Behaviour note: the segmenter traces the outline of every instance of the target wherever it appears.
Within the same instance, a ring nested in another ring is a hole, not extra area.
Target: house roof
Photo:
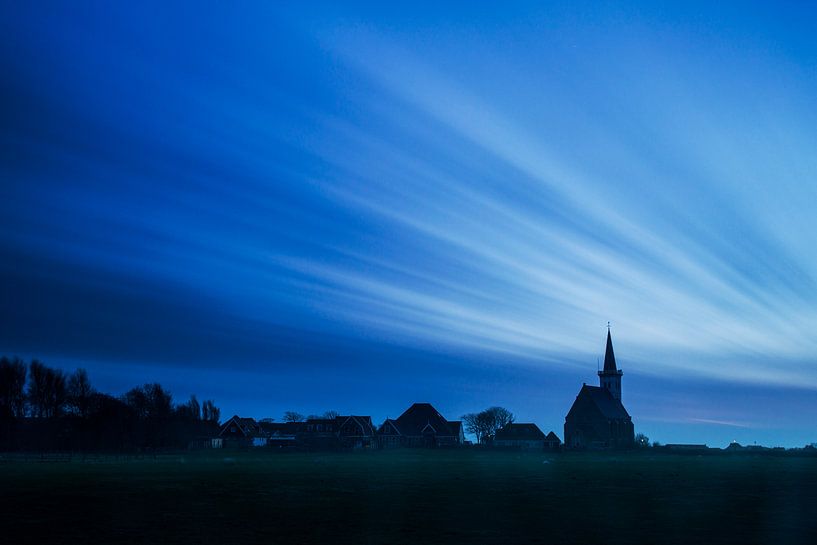
[[[459,434],[454,432],[446,419],[429,403],[416,403],[411,406],[399,417],[391,422],[398,430],[400,434],[410,436],[419,436],[425,434],[430,427],[437,436],[453,436]]]
[[[496,432],[495,440],[545,440],[545,435],[537,425],[533,423],[510,423]]]
[[[392,431],[396,432],[399,436],[401,433],[394,419],[386,419],[380,427],[378,431],[380,434],[384,434],[393,435]]]
[[[567,416],[576,416],[576,412],[583,411],[587,405],[585,403],[596,407],[603,417],[609,420],[625,419],[629,419],[630,416],[620,401],[614,398],[607,389],[599,387],[589,386],[585,384],[580,391],[576,399]]]
[[[236,426],[241,433],[247,437],[257,434],[260,430],[258,423],[252,418],[243,418],[235,415],[221,425],[220,435],[224,433],[229,427]]]
[[[360,435],[367,436],[374,435],[376,431],[373,424],[370,416],[349,415],[347,416],[339,416],[335,419],[339,430],[350,421],[356,424],[360,430]]]
[[[546,439],[548,441],[556,441],[561,444],[561,439],[552,431],[551,431],[547,434]]]

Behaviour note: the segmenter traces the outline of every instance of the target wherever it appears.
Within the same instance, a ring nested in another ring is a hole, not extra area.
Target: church
[[[621,383],[623,372],[617,368],[609,327],[608,330],[603,370],[598,372],[600,385],[598,387],[583,385],[565,419],[564,434],[565,439],[564,444],[567,448],[580,449],[590,448],[595,449],[628,448],[634,444],[634,427],[630,416],[622,404],[622,394]]]

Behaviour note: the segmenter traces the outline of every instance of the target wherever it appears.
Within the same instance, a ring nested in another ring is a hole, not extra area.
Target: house
[[[364,416],[350,415],[336,417],[337,436],[341,447],[362,448],[370,448],[376,445],[377,432],[370,416]]]
[[[385,448],[401,446],[416,447],[456,446],[464,444],[464,435],[461,421],[447,421],[430,403],[415,403],[396,419],[388,419],[383,423],[378,431],[378,436],[381,446]]]
[[[550,431],[545,438],[545,442],[544,447],[546,450],[550,450],[555,451],[560,449],[562,443],[559,437],[552,431]]]
[[[266,445],[272,447],[280,448],[297,446],[296,440],[297,434],[303,424],[302,422],[284,422],[262,421],[258,423],[266,440]]]
[[[315,450],[341,448],[367,448],[377,444],[377,433],[370,416],[347,415],[330,418],[311,418],[303,422],[274,422],[270,420],[258,422],[251,418],[243,418],[235,415],[224,423],[219,434],[219,440],[223,440],[225,446],[268,446],[282,448],[302,447]]]
[[[336,448],[337,446],[336,424],[334,418],[308,418],[305,422],[301,423],[296,436],[298,444],[311,450],[320,450]]]
[[[544,449],[546,436],[536,424],[532,423],[510,423],[497,431],[494,437],[493,444],[496,447],[515,448],[527,450],[540,450]]]
[[[298,443],[312,449],[351,448],[368,448],[376,444],[376,431],[370,416],[347,415],[330,418],[310,418],[302,425],[297,435]]]
[[[564,429],[566,447],[575,449],[594,448],[628,448],[634,444],[634,427],[630,416],[621,402],[622,397],[621,382],[623,372],[617,368],[609,327],[608,331],[603,371],[598,372],[600,387],[595,387],[584,384],[566,417]]]
[[[257,422],[252,418],[243,418],[235,415],[222,424],[219,436],[223,441],[223,446],[260,446],[266,444],[266,440],[265,435]]]

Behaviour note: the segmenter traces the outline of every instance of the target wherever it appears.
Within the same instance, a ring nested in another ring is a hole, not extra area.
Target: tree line
[[[184,448],[195,438],[208,436],[219,429],[220,411],[212,400],[199,401],[194,394],[187,402],[174,403],[171,393],[156,382],[135,387],[119,397],[97,391],[92,385],[86,369],[78,369],[69,374],[47,366],[36,359],[27,364],[22,359],[5,357],[0,358],[0,450],[131,450]]]

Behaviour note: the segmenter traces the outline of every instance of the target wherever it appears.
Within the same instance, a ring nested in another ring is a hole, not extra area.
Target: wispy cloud
[[[692,418],[688,420],[695,423],[710,424],[731,427],[748,429],[752,428],[756,428],[758,426],[746,422],[728,421],[714,419],[696,418]]]

